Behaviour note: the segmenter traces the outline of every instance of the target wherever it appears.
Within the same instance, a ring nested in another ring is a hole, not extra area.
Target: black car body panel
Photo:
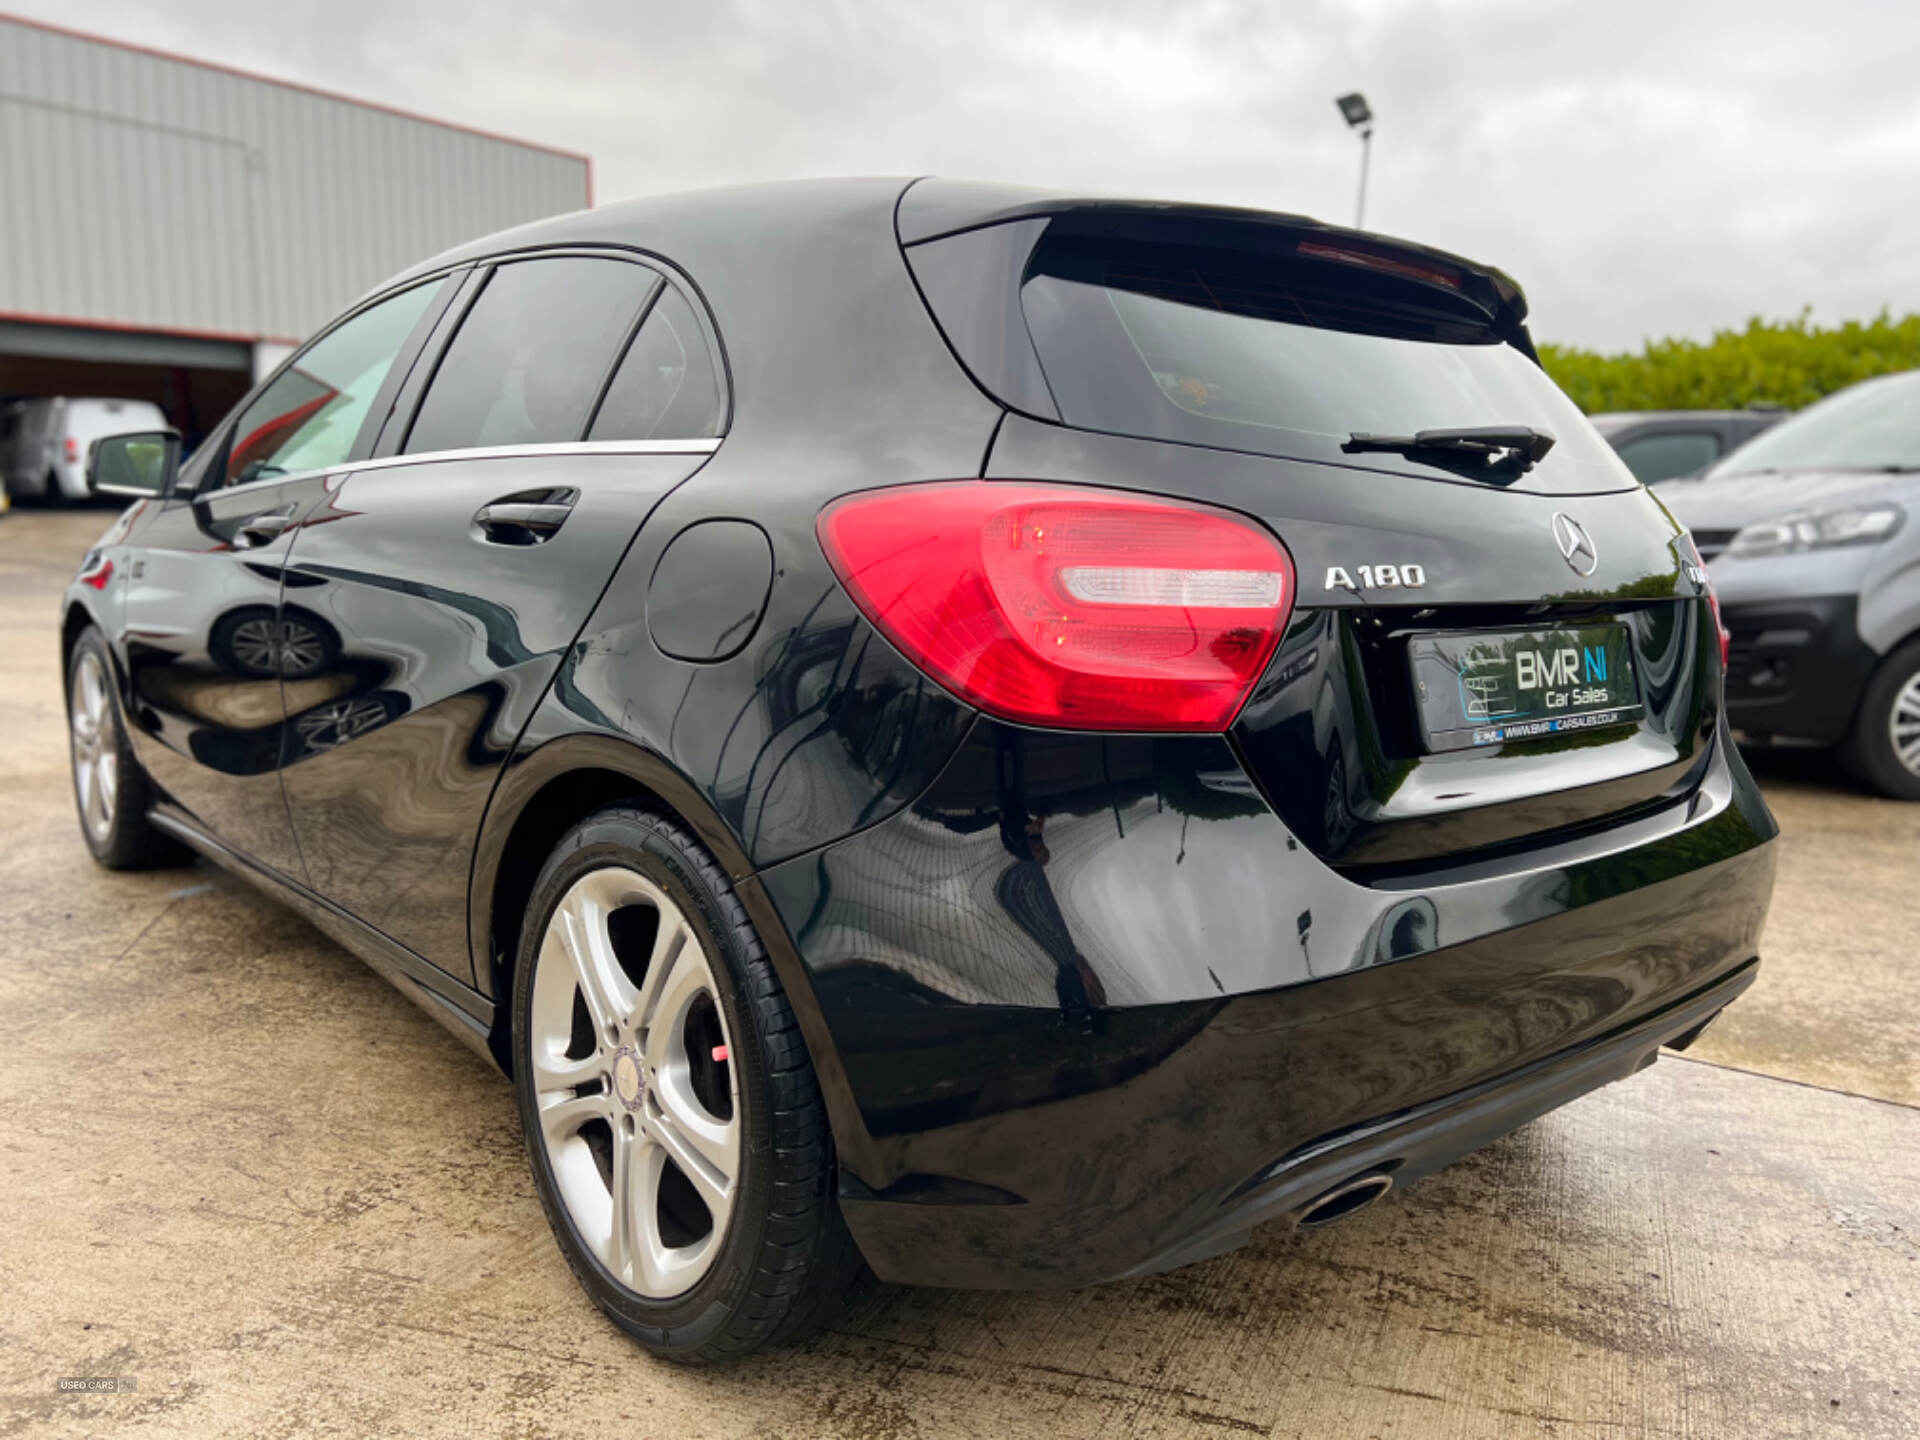
[[[383,287],[356,315],[422,281],[440,286],[341,455],[315,472],[210,484],[235,435],[217,431],[170,498],[136,504],[94,551],[69,594],[66,643],[91,621],[114,645],[126,716],[168,830],[277,890],[502,1064],[513,961],[534,876],[565,829],[611,799],[664,807],[698,836],[728,874],[788,993],[832,1119],[843,1209],[869,1261],[888,1278],[958,1284],[1081,1283],[1197,1258],[1365,1166],[1410,1176],[1632,1066],[1706,1018],[1746,982],[1771,881],[1773,823],[1725,734],[1707,597],[1663,511],[1613,464],[1584,470],[1572,453],[1480,480],[1416,455],[1306,459],[1069,428],[1006,294],[1049,225],[1291,237],[1319,236],[1407,266],[1447,266],[1511,349],[1530,356],[1518,286],[1459,257],[1290,218],[891,180],[713,191],[568,216],[461,248]],[[1098,488],[1225,507],[1284,540],[1298,579],[1289,627],[1234,723],[1208,734],[1095,733],[1010,723],[959,699],[893,644],[836,577],[815,526],[828,504],[879,487],[981,478]],[[664,293],[686,300],[719,380],[711,436],[593,441],[590,417],[557,441],[409,453],[410,428],[500,268],[560,259],[618,260],[658,275],[625,332],[630,343]],[[1645,713],[1605,730],[1427,753],[1409,719],[1404,660],[1413,636],[1593,623],[1625,627]],[[266,611],[283,628],[265,674],[215,656],[222,615]],[[937,276],[925,247],[972,234],[991,242]],[[987,289],[969,330],[952,305],[969,284]],[[1354,583],[1386,565],[1419,585]],[[1588,548],[1562,553],[1569,520]]]
[[[852,1169],[848,1217],[882,1275],[945,1285],[1080,1284],[1129,1272],[1181,1238],[1294,1152],[1606,1035],[1730,975],[1753,957],[1772,873],[1772,824],[1727,745],[1696,794],[1615,833],[1420,881],[1367,887],[1332,875],[1249,789],[1228,745],[1210,738],[1114,739],[1039,733],[982,720],[937,785],[909,810],[873,830],[760,875],[800,952],[873,1149],[874,1169]]]
[[[345,658],[330,674],[347,680],[328,708],[293,718],[280,770],[308,885],[459,978],[472,980],[465,911],[471,857],[495,777],[649,512],[707,458],[701,455],[601,455],[446,459],[365,469],[346,475],[299,529],[285,572],[287,593],[331,618]],[[475,542],[471,516],[503,497],[562,489],[578,491],[566,520],[537,545]]]
[[[134,722],[129,731],[137,759],[164,791],[220,839],[289,878],[305,880],[277,773],[290,693],[295,706],[308,698],[308,687],[248,658],[244,643],[248,627],[273,622],[280,604],[281,576],[292,537],[287,532],[250,546],[240,531],[264,516],[298,517],[319,502],[320,481],[299,480],[255,485],[149,504],[137,525],[141,554],[125,562],[117,619]]]

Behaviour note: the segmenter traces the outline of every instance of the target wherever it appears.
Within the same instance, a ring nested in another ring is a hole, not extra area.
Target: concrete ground
[[[0,1435],[1014,1436],[1223,1435],[1366,1437],[1920,1435],[1920,968],[1913,960],[1920,811],[1862,796],[1813,756],[1757,765],[1784,828],[1780,882],[1759,985],[1693,1051],[1566,1108],[1327,1233],[1265,1235],[1241,1253],[1154,1279],[1065,1295],[886,1291],[834,1332],[730,1370],[692,1373],[649,1360],[597,1315],[568,1274],[534,1200],[507,1085],[385,984],[292,915],[211,868],[116,876],[91,865],[74,826],[56,661],[56,598],[105,513],[15,512],[0,533],[0,1124]],[[61,1395],[58,1376],[133,1376],[133,1394]]]

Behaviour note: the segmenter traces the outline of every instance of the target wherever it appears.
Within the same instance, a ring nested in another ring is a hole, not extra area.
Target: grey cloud
[[[593,154],[601,202],[662,190],[796,175],[926,172],[1257,205],[1349,220],[1359,155],[1330,98],[1357,85],[1380,113],[1368,223],[1503,265],[1529,288],[1538,336],[1611,349],[1813,307],[1824,320],[1919,308],[1920,9],[1851,0],[1818,7],[1719,0],[1592,4],[1569,0],[1356,0],[1352,3],[920,3],[742,0],[670,5],[581,0],[539,7],[483,0],[455,8],[412,0],[289,0],[266,7],[225,0],[177,0],[163,10],[114,0],[28,5],[45,19],[202,56]]]

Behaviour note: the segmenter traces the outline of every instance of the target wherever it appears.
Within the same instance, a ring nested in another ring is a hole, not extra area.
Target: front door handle
[[[253,517],[242,524],[238,533],[250,546],[257,547],[271,543],[294,525],[293,507],[289,506],[283,510],[267,513]]]
[[[578,491],[534,492],[533,496],[509,496],[482,506],[472,518],[484,539],[497,543],[520,545],[540,543],[550,538],[567,519],[578,497]]]

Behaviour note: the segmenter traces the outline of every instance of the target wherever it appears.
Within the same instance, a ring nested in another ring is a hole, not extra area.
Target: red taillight
[[[1710,603],[1711,613],[1718,635],[1723,671],[1727,668],[1730,658],[1731,635],[1723,619],[1720,603],[1709,576],[1707,583],[1707,597]]]
[[[849,496],[824,510],[816,527],[827,558],[861,610],[908,658],[956,694],[996,716],[1041,725],[1100,730],[1221,731],[1229,726],[1272,655],[1291,609],[1295,582],[1291,558],[1271,534],[1250,520],[1213,508],[1120,492],[1024,483],[967,481],[897,487]]]
[[[71,435],[64,438],[64,451],[66,460],[70,463],[77,463],[79,456],[79,452],[77,439]]]
[[[1303,240],[1296,247],[1298,255],[1356,265],[1457,290],[1461,287],[1458,273],[1449,269],[1346,245]]]
[[[1723,673],[1727,666],[1730,658],[1731,635],[1724,622],[1719,601],[1708,570],[1690,533],[1682,533],[1676,543],[1685,561],[1689,563],[1697,573],[1698,581],[1704,588],[1718,637]]]

